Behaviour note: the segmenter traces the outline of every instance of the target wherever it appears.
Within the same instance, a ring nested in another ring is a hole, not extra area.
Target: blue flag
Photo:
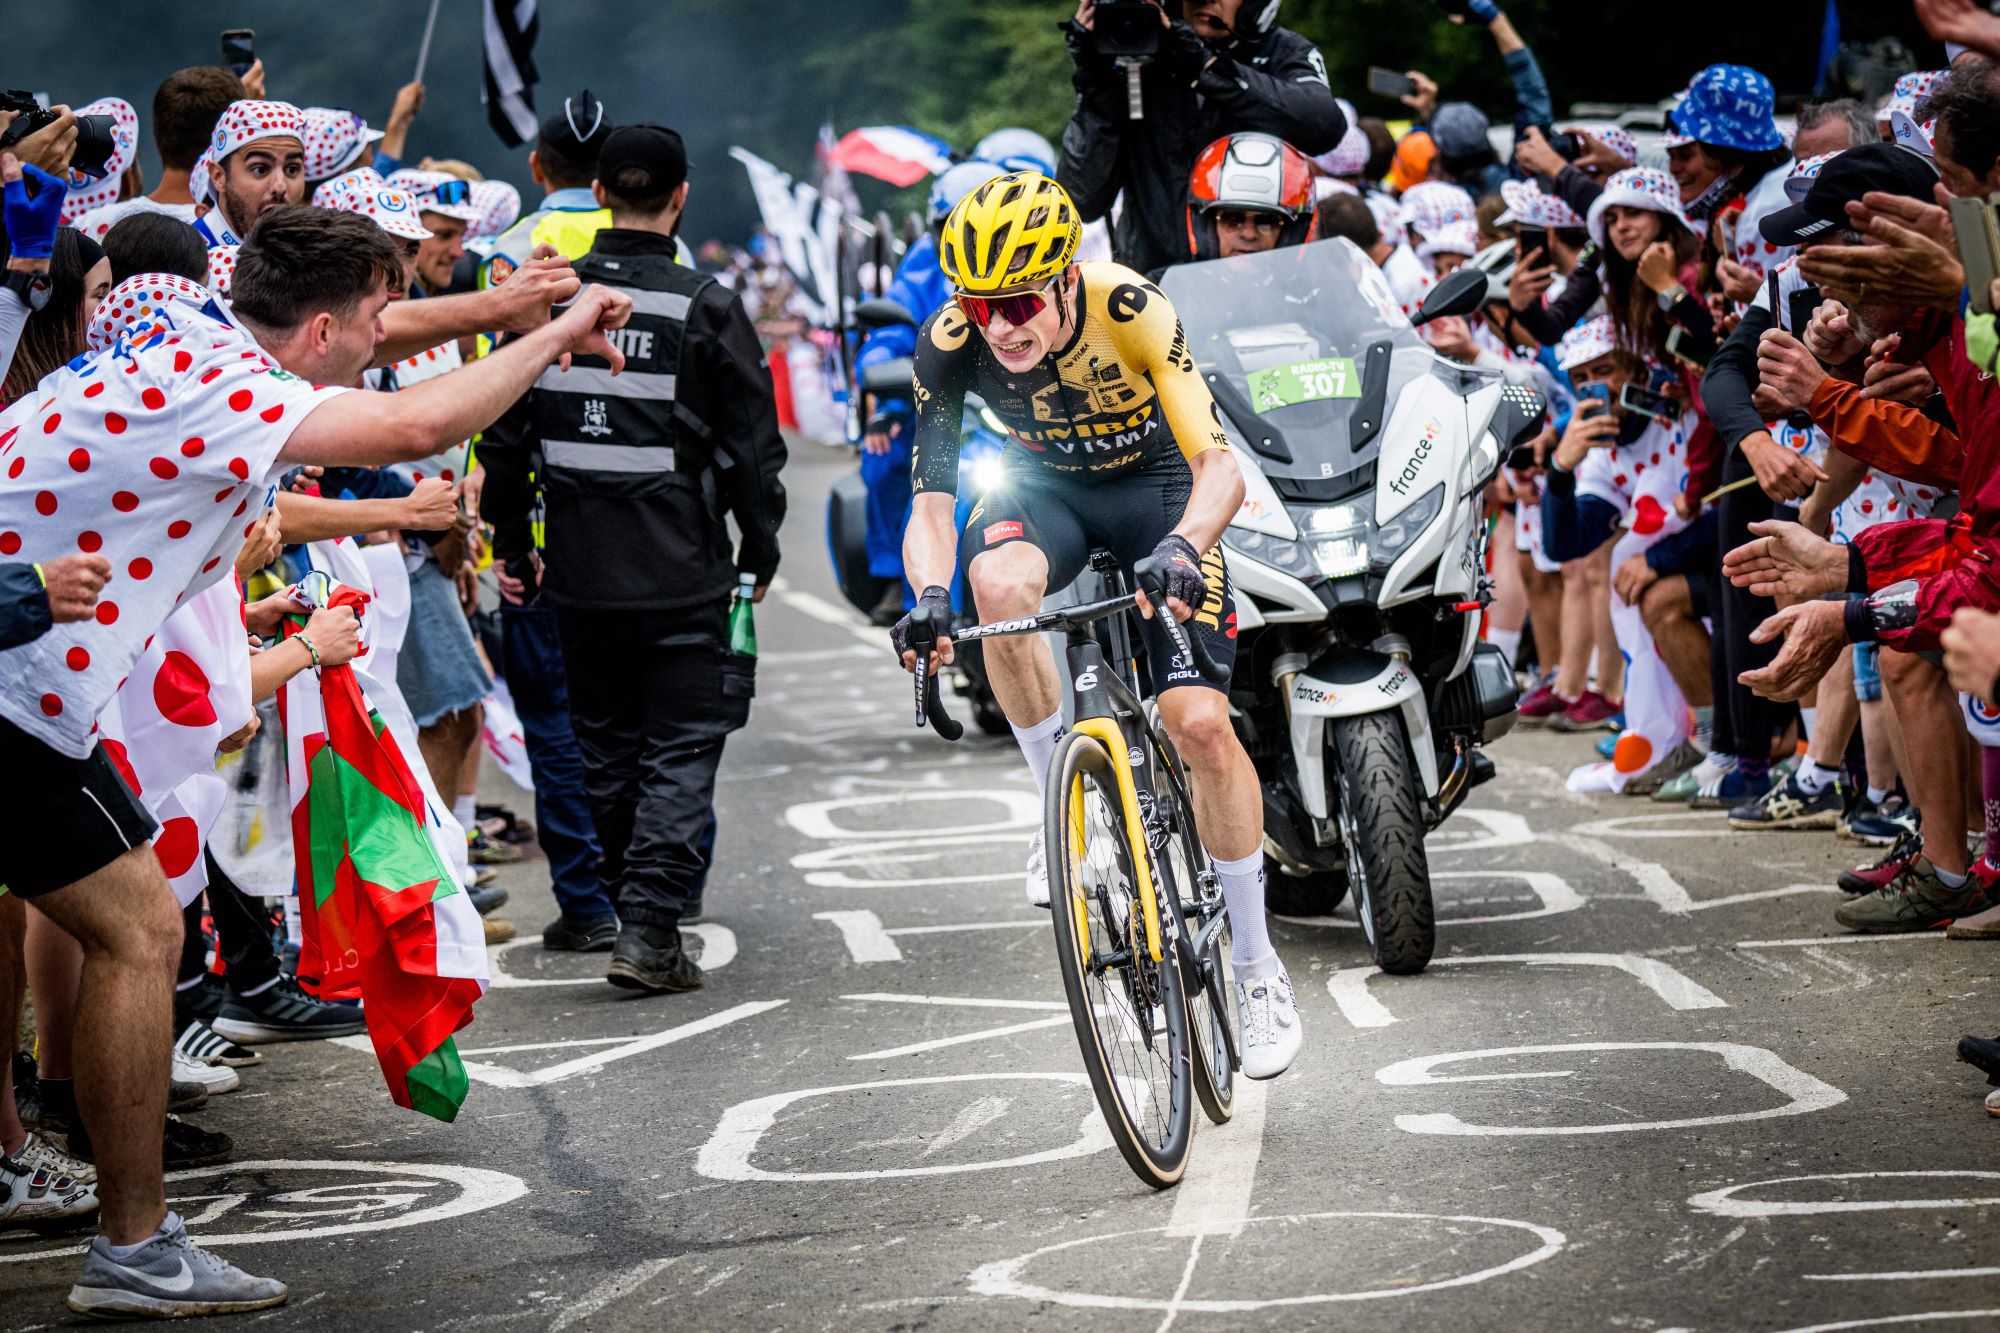
[[[1836,0],[1826,0],[1819,56],[1814,82],[1814,93],[1816,97],[1825,95],[1832,67],[1837,57],[1841,43],[1841,32]]]

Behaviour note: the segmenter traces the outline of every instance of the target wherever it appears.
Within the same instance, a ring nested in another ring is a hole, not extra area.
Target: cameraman
[[[1144,273],[1189,259],[1185,228],[1189,181],[1199,147],[1241,130],[1269,133],[1312,156],[1335,147],[1347,126],[1331,92],[1322,55],[1309,41],[1275,24],[1281,0],[1162,0],[1081,0],[1075,18],[1065,24],[1079,104],[1063,137],[1057,180],[1068,189],[1086,222],[1103,218],[1121,190],[1125,201],[1112,235],[1117,261]],[[1100,17],[1134,9],[1146,10],[1160,24],[1156,47],[1138,66],[1141,117],[1131,116],[1127,66],[1099,49]]]

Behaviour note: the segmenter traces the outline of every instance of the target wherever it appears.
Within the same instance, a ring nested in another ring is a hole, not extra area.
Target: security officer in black
[[[727,735],[746,723],[754,687],[754,659],[730,653],[727,623],[738,574],[753,576],[759,600],[779,565],[777,535],[786,505],[779,473],[786,459],[770,379],[757,334],[738,297],[714,279],[675,263],[675,235],[687,198],[687,159],[680,135],[660,125],[638,124],[615,129],[602,146],[593,191],[613,218],[575,267],[581,279],[627,290],[634,303],[629,325],[610,334],[626,358],[622,374],[594,357],[549,372],[480,442],[488,473],[483,508],[496,527],[495,555],[556,608],[587,792],[603,850],[602,880],[614,896],[621,925],[606,978],[615,985],[649,992],[689,990],[702,985],[701,969],[684,953],[679,924],[706,864],[698,845],[712,813],[715,776]],[[533,550],[531,511],[538,481],[542,506],[543,548]],[[738,535],[733,553],[725,515],[734,519]]]

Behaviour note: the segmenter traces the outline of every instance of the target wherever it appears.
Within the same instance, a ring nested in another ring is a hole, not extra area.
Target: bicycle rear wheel
[[[1172,924],[1161,922],[1162,961],[1154,964],[1148,956],[1136,871],[1112,758],[1095,738],[1074,731],[1062,740],[1051,764],[1057,780],[1049,785],[1045,817],[1055,935],[1066,994],[1089,1079],[1114,1141],[1135,1175],[1155,1189],[1176,1184],[1184,1172],[1191,1144],[1193,1094],[1186,1005]]]
[[[1234,988],[1229,968],[1230,928],[1220,894],[1208,872],[1208,857],[1201,845],[1181,766],[1168,738],[1156,732],[1156,779],[1153,792],[1158,831],[1154,836],[1156,883],[1174,918],[1188,1008],[1195,1089],[1206,1117],[1218,1126],[1232,1117],[1236,1070]],[[1195,950],[1194,941],[1217,916],[1224,919],[1205,949]]]

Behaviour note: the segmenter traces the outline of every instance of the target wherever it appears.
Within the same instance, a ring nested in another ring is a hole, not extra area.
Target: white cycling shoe
[[[1302,1028],[1288,975],[1281,965],[1273,975],[1248,981],[1238,979],[1235,984],[1241,1028],[1240,1051],[1242,1073],[1251,1079],[1264,1080],[1279,1076],[1291,1066],[1302,1045]]]
[[[1031,843],[1025,880],[1025,888],[1028,902],[1035,907],[1048,909],[1051,899],[1051,893],[1045,848],[1045,833],[1041,830],[1037,830]]]

